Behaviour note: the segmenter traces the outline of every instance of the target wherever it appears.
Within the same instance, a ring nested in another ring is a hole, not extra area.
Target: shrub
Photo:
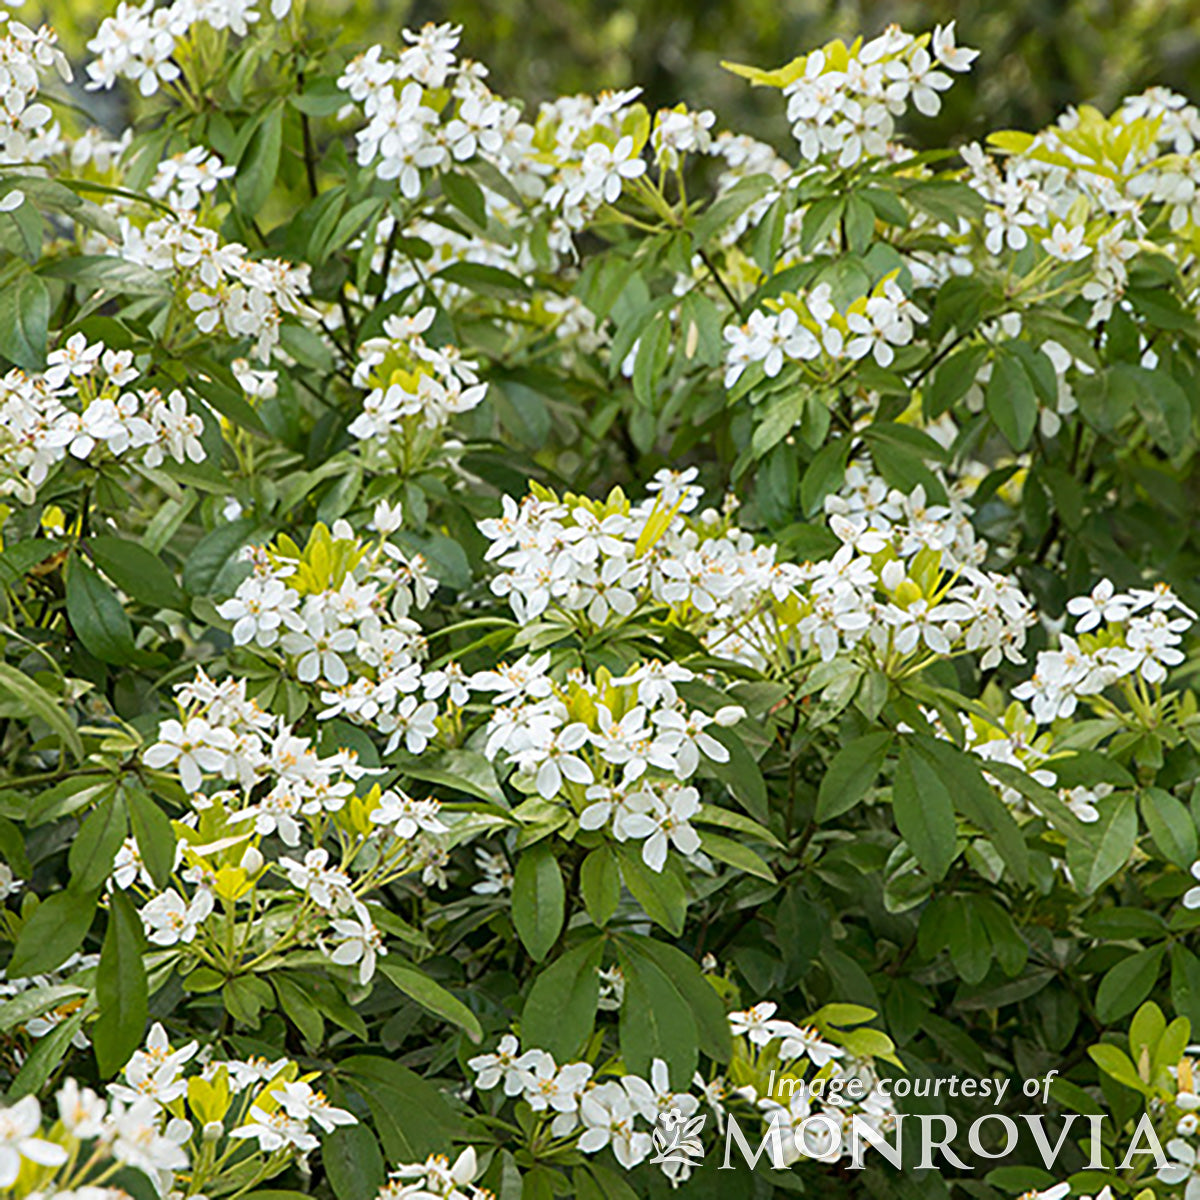
[[[53,33],[4,24],[7,123],[0,126],[2,579],[3,933],[11,947],[0,1013],[9,1104],[0,1120],[0,1185],[15,1194],[230,1196],[522,1196],[759,1195],[824,1187],[874,1196],[1041,1194],[1182,1195],[1197,1155],[1189,1031],[1197,1013],[1196,697],[1185,687],[1194,602],[1196,109],[1163,90],[940,153],[907,151],[897,125],[930,117],[976,56],[946,29],[828,45],[775,70],[731,69],[779,92],[796,143],[787,157],[685,105],[651,114],[631,91],[524,108],[492,93],[451,26],[430,26],[353,58],[288,0],[263,8],[182,1],[117,10],[88,43],[87,88],[129,90],[136,118],[120,138],[80,128]],[[1112,1118],[1043,1165],[1032,1147],[987,1175],[850,1166],[854,1129],[894,1130],[900,1077],[1040,1078],[1061,1108]],[[755,1170],[718,1176],[714,1131],[767,1147]],[[1171,1155],[1123,1162],[1144,1111]],[[814,1143],[810,1115],[835,1120],[834,1148]]]

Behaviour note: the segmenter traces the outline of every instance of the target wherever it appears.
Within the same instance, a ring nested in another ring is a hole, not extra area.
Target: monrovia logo
[[[706,1114],[690,1117],[685,1116],[678,1108],[671,1108],[660,1114],[658,1124],[653,1134],[653,1144],[658,1154],[650,1161],[656,1164],[677,1164],[684,1167],[690,1167],[705,1156],[705,1149],[698,1136],[705,1124]]]
[[[774,1169],[787,1169],[802,1157],[827,1162],[839,1161],[849,1149],[849,1168],[862,1170],[867,1147],[875,1148],[890,1165],[901,1170],[906,1125],[916,1125],[919,1155],[915,1165],[918,1169],[934,1169],[947,1164],[961,1170],[975,1169],[959,1157],[952,1145],[959,1133],[958,1123],[947,1114],[896,1116],[890,1141],[880,1129],[854,1114],[846,1124],[827,1112],[810,1115],[795,1125],[787,1121],[770,1121],[756,1150],[732,1114],[726,1114],[724,1155],[719,1169],[735,1169],[734,1150],[752,1171],[764,1157]],[[707,1119],[705,1114],[689,1117],[674,1108],[662,1112],[652,1138],[657,1155],[650,1161],[690,1169],[699,1164],[707,1152],[699,1137]],[[1023,1131],[1015,1118],[992,1112],[974,1120],[965,1130],[967,1147],[974,1156],[994,1161],[1014,1154]],[[1046,1168],[1052,1170],[1078,1115],[1069,1114],[1057,1139],[1052,1142],[1041,1115],[1021,1115]],[[1137,1125],[1119,1170],[1128,1169],[1137,1156],[1150,1156],[1159,1171],[1169,1164],[1148,1113]],[[1086,1116],[1093,1153],[1087,1169],[1104,1169],[1100,1159],[1102,1116]],[[992,1123],[1000,1136],[1000,1145],[985,1146],[983,1132]]]

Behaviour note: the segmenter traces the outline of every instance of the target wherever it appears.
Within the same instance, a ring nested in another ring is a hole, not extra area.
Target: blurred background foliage
[[[722,59],[774,67],[835,37],[871,36],[893,22],[914,32],[956,19],[959,41],[983,50],[974,72],[948,96],[938,119],[914,122],[913,141],[931,147],[973,138],[1000,127],[1035,128],[1051,122],[1068,104],[1094,103],[1107,112],[1126,94],[1160,83],[1196,99],[1200,94],[1200,0],[708,0],[354,0],[308,0],[350,48],[393,38],[400,27],[447,20],[464,25],[462,52],[489,65],[493,90],[534,103],[560,94],[641,85],[652,108],[686,102],[715,109],[721,126],[784,145],[786,132],[777,95],[753,90],[720,67]],[[102,15],[115,6],[108,0],[44,0],[19,10],[26,21],[37,12],[58,29],[71,56],[79,60]]]

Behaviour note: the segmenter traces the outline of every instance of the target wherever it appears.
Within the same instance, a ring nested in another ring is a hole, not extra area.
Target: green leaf
[[[943,878],[955,856],[956,840],[956,825],[952,798],[942,782],[926,760],[911,750],[907,742],[902,742],[893,787],[893,810],[899,832],[920,864],[935,882]]]
[[[1088,1047],[1088,1054],[1101,1070],[1118,1082],[1138,1092],[1148,1093],[1148,1085],[1140,1078],[1134,1065],[1125,1053],[1116,1046],[1109,1043],[1102,1043]]]
[[[1192,429],[1193,413],[1187,394],[1165,369],[1152,370],[1128,363],[1120,363],[1113,366],[1109,387],[1131,398],[1153,441],[1168,455],[1175,456],[1185,449]]]
[[[113,536],[90,539],[85,545],[96,563],[113,582],[135,600],[155,608],[164,608],[182,612],[186,610],[186,598],[172,574],[159,558],[137,543]]]
[[[826,496],[838,490],[844,477],[852,442],[850,438],[838,438],[826,443],[817,453],[805,471],[800,488],[801,503],[805,516],[810,517],[816,514],[822,507]]]
[[[87,988],[71,984],[31,988],[0,1004],[0,1031],[9,1031],[54,1008],[66,1001],[87,994]]]
[[[83,745],[75,725],[66,711],[63,704],[32,679],[8,663],[0,662],[0,694],[6,695],[26,709],[31,715],[40,719],[59,737],[63,745],[78,761],[83,758]]]
[[[1166,860],[1187,871],[1199,856],[1196,825],[1187,807],[1174,796],[1160,788],[1150,787],[1141,794],[1140,808],[1142,816],[1158,850]]]
[[[732,1052],[732,1039],[725,1007],[720,995],[705,976],[696,962],[677,947],[653,938],[642,938],[626,941],[625,946],[628,954],[649,956],[670,980],[687,1003],[696,1023],[700,1048],[705,1055],[716,1062],[727,1062]]]
[[[262,433],[266,431],[261,419],[256,411],[239,390],[229,385],[237,380],[223,381],[212,376],[220,369],[208,361],[203,361],[203,370],[184,380],[190,393],[219,414],[242,428]]]
[[[689,1005],[665,973],[648,957],[630,953],[623,944],[618,944],[618,952],[625,981],[625,992],[619,1020],[619,1043],[626,1070],[647,1078],[653,1058],[661,1058],[668,1064],[672,1086],[685,1087],[691,1079],[698,1061],[698,1032]]]
[[[84,893],[67,889],[55,893],[40,904],[22,926],[7,971],[8,978],[22,978],[51,971],[77,950],[82,943],[92,923],[99,894],[98,890]]]
[[[924,409],[927,419],[932,420],[946,412],[962,399],[973,385],[978,372],[987,357],[987,346],[975,345],[960,349],[947,357],[936,369],[924,396]]]
[[[709,832],[702,832],[700,836],[702,850],[712,858],[753,876],[763,879],[771,883],[776,882],[775,876],[766,862],[756,853],[735,840]]]
[[[666,869],[660,873],[653,871],[643,862],[639,847],[623,844],[618,847],[624,883],[650,919],[676,936],[682,935],[686,917],[687,897],[683,885],[672,869],[669,861]]]
[[[250,540],[258,528],[257,522],[250,518],[241,518],[230,522],[222,523],[201,538],[193,548],[182,569],[182,580],[184,588],[193,595],[210,595],[218,578],[236,557],[242,546]]]
[[[801,251],[807,254],[817,245],[824,242],[839,224],[847,201],[842,197],[831,196],[821,198],[810,204],[804,213],[801,228]]]
[[[292,979],[281,973],[273,973],[271,980],[282,1010],[299,1030],[306,1043],[311,1047],[319,1046],[324,1036],[324,1020],[318,1008],[303,988]],[[190,985],[185,980],[185,988]]]
[[[444,172],[441,177],[441,186],[446,199],[475,225],[481,230],[487,227],[486,202],[481,188],[470,178],[454,172]]]
[[[379,963],[379,970],[400,990],[429,1011],[464,1030],[476,1045],[483,1040],[483,1031],[475,1014],[460,1000],[442,986],[416,967],[383,961]]]
[[[599,972],[604,946],[604,939],[595,937],[565,953],[538,974],[526,998],[521,1017],[521,1031],[526,1044],[548,1049],[559,1062],[569,1061],[578,1056],[593,1031],[599,994]]]
[[[1096,1011],[1098,1019],[1107,1024],[1123,1018],[1145,1000],[1155,986],[1166,948],[1165,944],[1159,944],[1131,955],[1109,970],[1101,980],[1096,995]]]
[[[718,197],[699,218],[691,230],[697,248],[701,248],[726,225],[735,220],[773,188],[778,185],[770,175],[764,173],[745,177]]]
[[[126,792],[132,829],[142,861],[158,888],[168,887],[176,858],[176,836],[170,821],[151,797],[140,788],[126,785]]]
[[[430,1154],[447,1152],[455,1140],[463,1138],[465,1132],[462,1122],[435,1087],[409,1069],[387,1058],[373,1055],[357,1055],[338,1064],[337,1074],[346,1077],[361,1094],[371,1111],[386,1156],[390,1161],[400,1163],[422,1161]]]
[[[90,1015],[90,1006],[83,1006],[72,1015],[59,1023],[45,1036],[38,1039],[9,1088],[6,1100],[14,1101],[24,1096],[40,1092],[71,1048],[72,1042],[82,1027],[85,1019]]]
[[[850,742],[841,748],[831,761],[821,782],[817,797],[816,820],[820,822],[831,820],[855,807],[874,784],[882,767],[894,736],[887,731],[869,733]]]
[[[25,371],[40,371],[45,365],[47,340],[51,306],[49,289],[42,279],[28,270],[23,270],[16,278],[0,286],[0,355]]]
[[[1033,381],[1020,357],[1010,348],[1011,343],[996,350],[992,372],[985,395],[986,408],[998,428],[1015,450],[1024,450],[1032,436],[1038,417],[1038,403]]]
[[[984,202],[975,189],[958,181],[943,179],[913,182],[904,191],[905,198],[916,207],[934,217],[937,221],[957,227],[959,218],[964,216],[979,221],[984,214]]]
[[[664,313],[659,313],[642,334],[635,362],[632,380],[634,396],[643,405],[649,408],[654,406],[658,387],[664,383],[662,378],[671,342],[671,322]]]
[[[702,804],[692,819],[692,823],[700,825],[712,825],[742,833],[753,840],[761,842],[776,849],[782,849],[783,845],[769,829],[743,814],[717,806],[708,804]]]
[[[512,913],[514,926],[524,946],[535,961],[543,960],[558,938],[564,919],[564,887],[561,872],[549,841],[542,841],[522,853],[519,857],[515,868],[512,896]]]
[[[100,1015],[93,1028],[92,1036],[99,1070],[102,1077],[112,1077],[125,1064],[143,1040],[148,1013],[148,987],[142,955],[144,934],[141,919],[131,900],[120,890],[113,892],[110,901],[109,920],[96,977],[96,1000]]]
[[[24,834],[18,825],[6,817],[0,817],[0,853],[18,878],[29,878],[33,869],[27,853]]]
[[[1014,789],[1029,800],[1033,807],[1057,830],[1065,835],[1069,843],[1074,843],[1077,847],[1090,848],[1092,844],[1089,828],[1079,821],[1055,792],[1036,781],[1025,769],[1004,762],[988,761],[987,771],[1006,786]]]
[[[951,796],[957,810],[988,837],[1020,886],[1027,886],[1029,879],[1029,856],[1023,832],[1008,809],[982,777],[978,758],[965,753],[950,743],[933,738],[917,736],[914,740],[917,749],[931,764]]]
[[[115,792],[100,802],[83,822],[70,847],[68,858],[72,888],[80,893],[98,890],[110,875],[114,860],[125,838],[127,830],[127,814],[124,799]]]
[[[67,612],[73,631],[87,650],[101,661],[119,666],[129,664],[141,658],[134,644],[132,627],[129,618],[117,597],[93,569],[77,556],[71,560],[67,573],[66,586]]]
[[[589,916],[597,926],[604,927],[615,913],[620,898],[621,880],[619,869],[612,851],[607,845],[602,845],[589,853],[583,862],[580,874],[581,889],[585,906]]]
[[[277,104],[270,108],[251,136],[239,161],[236,178],[236,192],[241,210],[248,218],[257,215],[269,196],[277,176],[281,157],[284,109]]]
[[[378,1143],[366,1124],[360,1123],[337,1128],[322,1137],[321,1150],[321,1162],[337,1200],[359,1200],[377,1195],[386,1180],[386,1169]]]
[[[473,292],[510,300],[515,296],[524,297],[530,295],[530,288],[521,278],[504,269],[474,262],[461,261],[450,264],[437,273],[436,278],[462,286]]]
[[[1091,895],[1127,864],[1135,846],[1138,828],[1137,812],[1132,795],[1126,793],[1118,793],[1108,799],[1102,809],[1099,821],[1088,826],[1090,845],[1069,844],[1067,848],[1067,861],[1077,886],[1084,895]]]
[[[731,792],[753,818],[761,823],[767,822],[769,809],[767,789],[760,767],[736,729],[717,726],[713,723],[706,731],[724,746],[729,753],[729,759],[726,763],[708,762],[707,768],[729,788]]]
[[[872,241],[875,230],[876,213],[872,206],[859,195],[853,194],[847,197],[843,223],[848,249],[854,254],[863,254]]]

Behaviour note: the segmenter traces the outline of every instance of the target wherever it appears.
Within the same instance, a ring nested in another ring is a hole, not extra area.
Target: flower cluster
[[[310,269],[307,265],[295,266],[280,259],[251,259],[245,246],[235,242],[223,242],[217,231],[199,224],[194,213],[183,207],[177,216],[163,217],[139,226],[129,214],[120,216],[120,241],[103,246],[110,254],[158,273],[169,273],[174,289],[200,332],[207,335],[221,329],[234,341],[251,340],[255,356],[266,364],[278,342],[284,317],[306,319],[314,316],[307,302]],[[166,194],[180,193],[185,202],[211,190],[225,170],[215,155],[189,162],[185,160],[160,166],[159,177]]]
[[[654,1058],[647,1079],[629,1071],[615,1075],[584,1060],[559,1065],[549,1052],[537,1047],[522,1051],[516,1036],[504,1035],[495,1051],[471,1058],[467,1064],[481,1093],[501,1088],[505,1097],[522,1103],[548,1123],[552,1138],[577,1137],[576,1149],[591,1155],[609,1148],[620,1166],[629,1171],[650,1158],[655,1129],[688,1121],[705,1103],[722,1125],[729,1105],[747,1106],[759,1114],[767,1129],[779,1126],[788,1164],[800,1158],[793,1135],[805,1118],[817,1113],[834,1116],[848,1140],[820,1157],[833,1162],[849,1151],[850,1118],[856,1115],[882,1131],[890,1128],[895,1115],[894,1103],[876,1078],[870,1058],[858,1056],[826,1037],[813,1025],[800,1026],[774,1016],[776,1005],[766,1002],[727,1015],[736,1048],[728,1076],[716,1075],[707,1081],[698,1071],[689,1084],[695,1091],[675,1089],[667,1063]],[[677,1161],[662,1161],[662,1168],[676,1184],[686,1178],[689,1168]],[[845,1095],[845,1085],[853,1077],[860,1082],[858,1100]],[[849,1022],[869,1019],[870,1010],[855,1010]],[[789,1081],[776,1095],[765,1092],[777,1080]],[[879,1038],[880,1052],[890,1053],[890,1041]],[[839,1040],[853,1041],[855,1033],[840,1033]],[[788,1092],[787,1105],[776,1097]]]
[[[1133,701],[1146,700],[1145,685],[1159,687],[1167,677],[1168,668],[1183,663],[1182,639],[1198,617],[1165,583],[1118,593],[1111,582],[1103,579],[1089,595],[1076,597],[1068,602],[1068,612],[1076,618],[1075,638],[1061,633],[1058,650],[1039,652],[1032,677],[1012,690],[1014,698],[1030,701],[1033,717],[1041,725],[1072,716],[1081,697],[1101,705],[1100,693],[1120,684]]]
[[[396,181],[402,195],[410,199],[418,196],[430,174],[479,157],[508,176],[525,167],[533,130],[520,120],[520,110],[492,93],[483,81],[487,71],[477,64],[459,63],[455,53],[461,31],[461,26],[428,24],[420,32],[403,31],[408,47],[394,60],[385,59],[379,45],[352,60],[337,83],[356,106],[360,104],[367,123],[357,134],[359,165],[372,166],[379,179]]]
[[[179,45],[190,37],[195,26],[203,24],[215,31],[227,30],[239,36],[246,36],[251,25],[260,18],[252,0],[177,0],[163,7],[155,7],[155,0],[134,4],[121,0],[114,15],[105,18],[87,47],[96,57],[87,65],[88,89],[111,89],[118,80],[125,79],[135,84],[142,95],[148,97],[162,89],[178,85],[182,72],[175,58]],[[282,18],[290,10],[290,0],[271,0],[270,7],[273,17]]]
[[[57,35],[46,25],[35,31],[11,19],[6,12],[0,12],[0,94],[4,95],[0,109],[0,164],[17,164],[40,160],[53,150],[57,140],[50,107],[38,98],[39,77],[53,68],[64,81],[70,81],[72,74],[66,58],[57,47]],[[10,211],[21,198],[20,192],[10,192],[0,199],[0,211]]]
[[[896,1114],[894,1099],[881,1084],[870,1060],[851,1055],[812,1024],[802,1026],[775,1016],[777,1004],[762,1001],[748,1009],[728,1014],[732,1033],[743,1040],[743,1056],[736,1056],[731,1071],[734,1078],[754,1079],[735,1089],[735,1094],[758,1107],[767,1130],[779,1130],[784,1162],[789,1165],[801,1159],[800,1141],[807,1143],[806,1156],[826,1162],[836,1162],[852,1151],[850,1136],[852,1118],[857,1117],[882,1133],[892,1129]],[[842,1133],[841,1140],[831,1146],[806,1123],[813,1116],[830,1117]],[[868,1019],[869,1010],[859,1010],[849,1021]],[[769,1084],[765,1094],[760,1089],[764,1074]],[[858,1086],[851,1091],[847,1086],[853,1079]],[[804,1078],[809,1065],[815,1074]]]
[[[503,752],[518,768],[519,774],[541,798],[575,805],[580,825],[585,830],[609,829],[616,841],[641,840],[643,860],[655,871],[662,872],[671,846],[686,857],[700,849],[700,838],[690,821],[702,810],[697,788],[685,785],[704,759],[728,762],[729,751],[708,729],[733,726],[745,715],[738,705],[723,706],[713,716],[687,707],[675,688],[696,678],[691,671],[676,664],[644,663],[618,679],[601,669],[594,678],[574,672],[560,685],[548,672],[550,658],[548,653],[532,660],[529,656],[472,677],[472,688],[495,693],[496,708],[487,727],[486,755],[491,759]]]
[[[422,1197],[435,1197],[439,1200],[491,1200],[493,1193],[472,1184],[479,1171],[478,1160],[474,1148],[468,1146],[452,1163],[445,1155],[431,1154],[424,1162],[403,1165],[390,1173],[388,1181],[377,1194],[376,1200],[418,1200]]]
[[[774,303],[776,312],[755,311],[744,325],[726,327],[724,334],[727,346],[725,385],[732,388],[750,365],[761,364],[763,375],[774,379],[787,363],[805,363],[825,357],[833,363],[847,359],[855,362],[871,355],[880,366],[887,367],[894,361],[895,347],[907,345],[913,340],[914,324],[924,323],[928,318],[904,293],[893,275],[888,275],[868,294],[855,299],[842,314],[832,304],[830,284],[820,284],[802,296],[790,296]]]
[[[360,415],[349,425],[349,432],[359,439],[385,443],[395,438],[399,443],[403,463],[411,468],[417,449],[416,443],[443,428],[456,415],[474,409],[485,397],[487,385],[479,382],[476,364],[462,357],[453,346],[431,347],[422,336],[432,325],[436,311],[428,306],[411,317],[393,316],[385,319],[382,337],[369,339],[362,343],[354,376],[355,385],[370,389]]]
[[[419,627],[407,614],[426,605],[436,585],[419,554],[409,556],[384,536],[370,547],[342,521],[331,530],[318,524],[303,550],[285,536],[268,548],[252,548],[246,553],[253,569],[231,598],[218,606],[218,613],[233,624],[234,643],[281,651],[294,677],[319,687],[323,719],[343,716],[388,734],[387,754],[402,743],[412,753],[420,753],[437,735],[438,698],[459,706],[466,700],[461,673],[452,663],[439,670],[422,671],[425,643]],[[376,509],[376,527],[391,533],[399,527],[399,510],[382,502]]]
[[[202,1061],[195,1041],[174,1050],[161,1023],[153,1025],[145,1045],[127,1063],[122,1082],[110,1084],[108,1100],[69,1077],[54,1097],[58,1120],[44,1133],[41,1106],[31,1095],[0,1111],[0,1190],[13,1188],[27,1163],[36,1168],[37,1192],[18,1190],[17,1195],[98,1197],[124,1197],[126,1192],[101,1186],[116,1169],[125,1166],[148,1176],[159,1195],[198,1196],[225,1177],[263,1181],[277,1174],[291,1161],[319,1145],[310,1126],[326,1131],[355,1122],[350,1112],[333,1107],[288,1060],[206,1060],[199,1071],[184,1074]]]
[[[159,163],[153,179],[147,187],[147,195],[168,204],[174,211],[193,211],[199,207],[202,195],[213,192],[221,180],[232,178],[236,172],[236,167],[224,164],[218,155],[211,153],[204,147],[194,147]]]
[[[214,953],[235,963],[254,958],[269,944],[275,954],[300,945],[319,946],[336,967],[356,967],[359,984],[369,983],[385,947],[364,898],[404,875],[421,870],[426,883],[440,883],[446,855],[440,837],[447,832],[434,801],[416,801],[400,792],[374,787],[360,796],[354,786],[366,773],[350,751],[324,757],[280,719],[265,714],[245,693],[245,681],[232,679],[217,685],[202,673],[180,688],[181,719],[164,721],[157,741],[145,751],[144,762],[155,770],[171,769],[191,796],[194,811],[175,826],[180,839],[172,883],[160,891],[148,886],[138,845],[129,842],[116,864],[112,885],[152,894],[140,911],[150,942],[210,962]],[[219,900],[228,907],[244,901],[242,933],[232,944],[219,940],[208,923]],[[290,933],[277,940],[264,923],[264,913],[271,908],[292,912]],[[259,846],[276,836],[286,852],[268,860]],[[211,778],[232,785],[207,793],[202,790]]]
[[[786,80],[787,114],[802,156],[810,161],[829,156],[842,168],[854,166],[865,158],[887,155],[897,119],[910,103],[925,116],[935,116],[941,108],[940,94],[954,82],[939,66],[954,72],[965,72],[979,52],[955,45],[954,22],[931,35],[916,37],[893,26],[875,39],[848,48],[839,41],[794,61],[780,73]]]
[[[139,376],[131,351],[107,349],[101,342],[88,343],[83,333],[75,333],[60,348],[49,353],[45,372],[30,375],[15,368],[0,380],[0,444],[7,448],[0,472],[0,494],[18,492],[30,497],[57,464],[67,459],[97,465],[104,460],[119,459],[156,468],[168,458],[179,463],[204,461],[205,454],[201,441],[203,421],[177,389],[164,398],[156,389],[131,388]]]

